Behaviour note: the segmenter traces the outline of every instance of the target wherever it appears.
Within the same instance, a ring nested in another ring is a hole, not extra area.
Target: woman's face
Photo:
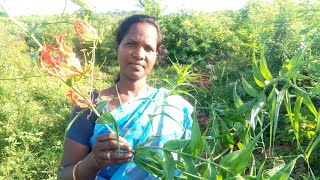
[[[119,45],[116,49],[116,52],[118,57],[118,61],[120,66],[120,70],[121,78],[128,78],[132,80],[138,80],[144,78],[149,74],[153,67],[156,61],[157,57],[157,30],[152,24],[146,23],[134,23],[130,28],[128,32],[124,37]]]

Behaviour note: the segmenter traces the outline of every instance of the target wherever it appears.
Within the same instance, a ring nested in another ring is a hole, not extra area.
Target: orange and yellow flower
[[[91,101],[90,100],[89,96],[85,98],[88,100],[86,100],[82,97],[78,95],[75,91],[71,90],[69,90],[67,94],[67,96],[69,96],[73,104],[81,108],[85,108],[89,107],[89,102],[87,101]]]
[[[56,37],[56,40],[57,46],[55,47],[48,45],[44,45],[40,54],[39,59],[40,66],[45,69],[49,76],[52,76],[60,78],[66,78],[68,79],[73,77],[80,76],[84,75],[87,72],[82,69],[81,64],[78,58],[76,58],[76,54],[73,52],[71,48],[66,45],[63,39],[63,36],[58,36],[60,37]]]
[[[92,26],[88,23],[84,21],[78,20],[77,19],[74,23],[74,28],[79,37],[86,41],[94,41],[99,39],[99,37],[97,33],[97,30]]]

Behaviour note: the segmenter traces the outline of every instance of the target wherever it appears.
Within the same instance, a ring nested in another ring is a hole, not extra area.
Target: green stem
[[[11,16],[1,3],[0,2],[0,6],[4,11],[10,20],[14,22],[17,25],[29,35],[30,35],[31,38],[36,42],[40,49],[41,48],[43,47],[39,41],[35,38],[34,34],[30,33],[30,31],[26,28],[18,21],[12,16]]]
[[[91,75],[91,80],[90,84],[91,82],[90,86],[91,90],[90,88],[90,92],[92,92],[93,83],[94,79],[94,70],[95,66],[94,68],[95,64],[95,55],[96,43],[97,42],[93,41],[92,56],[92,61],[91,59],[92,64]]]
[[[27,77],[22,77],[8,78],[0,78],[0,80],[12,80],[25,79],[33,78],[38,77],[43,77],[41,76],[29,76]]]
[[[85,97],[81,91],[80,91],[78,86],[76,84],[77,88],[73,88],[75,87],[71,86],[72,89],[84,99],[85,99],[92,111],[99,117],[101,116],[92,103],[92,101],[87,99],[87,97]],[[105,125],[110,132],[114,134],[115,134],[115,133],[109,125],[105,124]]]
[[[319,100],[320,100],[320,97],[318,96],[313,96],[311,93],[307,92],[291,82],[292,81],[288,80],[287,81],[292,88],[293,86],[293,88],[301,93],[311,97],[313,97]]]

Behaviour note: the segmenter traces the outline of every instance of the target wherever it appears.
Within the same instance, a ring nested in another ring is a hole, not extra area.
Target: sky
[[[14,16],[35,14],[38,15],[57,14],[62,13],[65,4],[65,0],[0,0],[0,4],[4,6],[10,14]],[[240,8],[244,6],[246,0],[159,0],[162,8],[164,9],[164,13],[176,12],[182,8],[191,10],[192,9],[198,11],[204,11],[208,12],[225,9],[235,10]],[[138,4],[138,0],[81,0],[86,2],[94,8],[96,12],[119,11],[125,10],[126,11],[139,10]],[[75,11],[79,9],[79,6],[75,5],[71,0],[67,0],[66,12],[70,13]]]

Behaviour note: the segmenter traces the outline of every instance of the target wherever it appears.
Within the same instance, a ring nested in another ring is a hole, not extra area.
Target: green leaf
[[[259,70],[256,59],[255,53],[253,53],[252,62],[253,60],[252,66],[252,70],[254,78],[255,81],[258,86],[262,88],[265,87],[266,84],[265,83],[262,75]]]
[[[165,179],[171,180],[174,177],[175,163],[172,155],[171,152],[165,151],[163,151],[163,169],[165,177]]]
[[[318,113],[314,105],[309,96],[305,95],[303,95],[304,99],[303,98],[303,103],[307,106],[310,111],[314,116],[315,117],[319,116],[318,115]]]
[[[182,150],[186,148],[186,147],[190,145],[191,140],[177,139],[172,139],[174,140],[170,140],[166,142],[163,146],[163,148],[171,150]]]
[[[236,81],[233,92],[233,97],[234,103],[236,107],[237,108],[241,107],[243,105],[243,101],[241,99],[238,95],[236,91],[237,82]]]
[[[234,173],[237,174],[243,173],[248,165],[249,162],[253,151],[255,146],[263,131],[261,131],[250,143],[249,142],[245,148],[245,149],[240,150],[232,152],[229,154],[228,154],[221,159],[221,165],[229,170]]]
[[[274,81],[273,80],[272,74],[270,72],[267,66],[266,59],[265,60],[264,50],[261,51],[260,60],[260,71],[263,77],[270,82]]]
[[[188,180],[195,180],[200,179],[195,177],[199,177],[198,176],[197,172],[196,167],[193,160],[190,156],[182,155],[181,155],[184,160],[185,168],[185,169],[184,173],[187,173]]]
[[[115,134],[117,139],[118,145],[118,150],[120,150],[119,137],[119,128],[117,123],[113,116],[112,116],[110,112],[106,111],[108,112],[103,113],[96,121],[97,124],[105,124],[108,129],[112,132],[111,128],[110,130],[108,125],[109,123],[113,125],[114,131]]]
[[[320,141],[320,134],[318,134],[317,138],[315,140],[312,144],[310,148],[307,153],[306,158],[308,160],[310,156],[313,151],[318,145]]]
[[[249,123],[251,127],[252,127],[254,131],[257,123],[257,118],[256,118],[259,113],[260,113],[264,106],[266,102],[266,96],[264,95],[262,95],[258,100],[256,104],[253,107],[251,111],[250,121]]]
[[[270,139],[269,150],[270,152],[272,148],[273,138],[272,134],[273,130],[274,119],[276,111],[275,112],[276,106],[276,97],[277,99],[276,92],[276,86],[274,86],[267,99],[268,106],[270,117]]]
[[[203,151],[204,147],[203,143],[201,139],[201,133],[198,122],[197,117],[196,118],[197,113],[194,113],[193,116],[192,130],[191,139],[191,147],[192,155],[196,156],[200,155]],[[194,112],[196,112],[196,103],[194,106]]]
[[[31,61],[37,65],[37,67],[40,67],[39,61],[39,57],[40,51],[35,51],[30,53],[29,54],[29,55],[31,59]]]
[[[313,88],[311,92],[312,95],[320,95],[320,84],[319,84],[314,87]]]
[[[87,108],[85,109],[83,109],[79,112],[77,114],[68,124],[65,130],[65,135],[66,137],[67,133],[71,126],[77,118],[83,114],[84,112],[90,110]]]
[[[214,166],[210,163],[208,163],[206,169],[204,176],[206,179],[216,179],[217,171],[215,167],[216,166]]]
[[[142,169],[146,170],[148,172],[152,173],[152,174],[157,176],[158,177],[163,178],[163,170],[158,168],[158,167],[153,164],[151,164],[135,156],[133,159],[133,163]]]
[[[74,78],[70,78],[65,81],[65,82],[67,86],[72,87],[74,84]]]
[[[297,138],[297,142],[299,142],[300,137],[299,133],[300,129],[300,118],[301,106],[304,98],[301,96],[297,97],[297,98],[294,105],[294,127],[293,127],[295,131],[298,135],[296,138]]]
[[[137,145],[138,146],[143,146],[149,143],[154,141],[155,140],[160,138],[162,136],[157,136],[151,135],[153,136],[149,136],[146,141]]]
[[[105,107],[108,103],[110,101],[106,100],[102,100],[104,101],[99,102],[96,107],[96,109],[98,113],[101,113]]]
[[[299,140],[299,133],[300,132],[296,131],[295,126],[295,122],[293,117],[294,115],[292,111],[292,110],[291,106],[292,108],[290,97],[290,95],[288,91],[286,91],[284,101],[285,99],[285,105],[289,119],[291,123],[292,128],[294,129],[294,133],[297,141]]]
[[[233,111],[227,113],[231,114],[231,117],[228,118],[228,120],[238,121],[239,117],[240,116],[241,116],[245,113],[252,109],[253,106],[256,105],[257,102],[254,100],[247,102],[243,104],[238,108],[237,108],[235,112]],[[243,119],[241,118],[240,118],[241,120]]]
[[[78,5],[82,8],[88,11],[93,12],[94,12],[94,10],[90,5],[86,3],[81,0],[71,0],[72,2]]]
[[[319,133],[320,131],[320,107],[318,110],[318,114],[316,119],[317,123],[316,128],[316,133]]]
[[[158,167],[160,167],[162,163],[162,159],[159,154],[150,147],[147,147],[143,148],[135,148],[134,154],[135,156],[136,157],[142,160],[151,164],[154,163],[158,165],[160,166]]]
[[[302,61],[304,56],[307,49],[307,47],[301,47],[298,52],[290,59],[288,64],[284,66],[287,68],[288,72],[286,73],[286,77],[289,79],[293,78],[294,82],[296,81],[296,78],[303,64],[303,63],[300,62]]]
[[[289,162],[288,164],[283,167],[279,170],[278,171],[278,167],[274,168],[275,170],[276,168],[276,173],[270,176],[269,179],[272,180],[285,180],[289,179],[291,173],[295,165],[298,158],[300,158],[300,156],[298,156],[298,157]],[[271,170],[270,172],[272,172]]]
[[[242,77],[242,84],[244,89],[249,95],[253,97],[257,97],[259,94],[259,92],[254,88]]]
[[[287,89],[285,88],[281,90],[278,95],[276,99],[276,102],[274,114],[273,126],[272,133],[272,148],[273,150],[275,138],[277,129],[278,122],[279,118],[279,114],[282,102],[283,102],[284,98],[284,94],[286,93]]]

